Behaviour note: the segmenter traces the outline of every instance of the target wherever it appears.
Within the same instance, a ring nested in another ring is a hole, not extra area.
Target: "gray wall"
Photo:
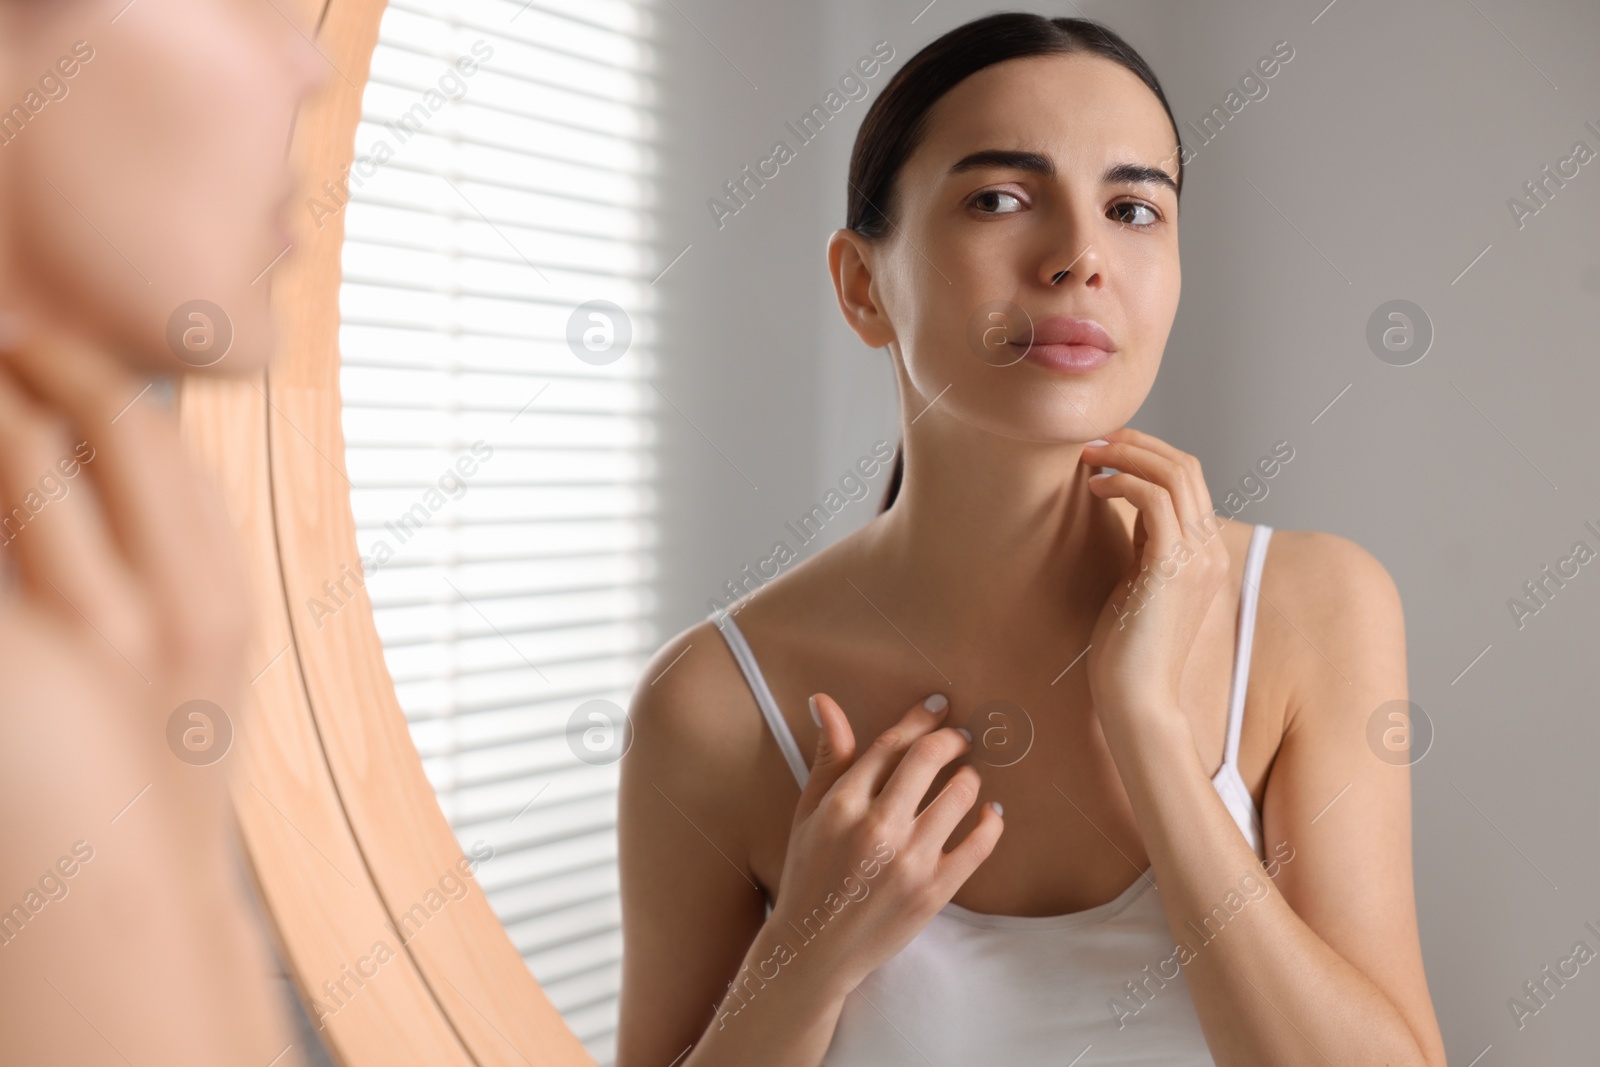
[[[1600,950],[1583,921],[1600,922],[1595,775],[1600,563],[1588,565],[1519,630],[1506,603],[1581,540],[1600,549],[1600,488],[1593,414],[1600,389],[1600,158],[1586,165],[1519,229],[1506,203],[1583,141],[1599,152],[1600,66],[1600,6],[1575,0],[1518,6],[1499,0],[1381,4],[1371,0],[1301,3],[1019,5],[1052,14],[1086,13],[1121,31],[1157,69],[1179,122],[1198,122],[1279,39],[1296,55],[1188,166],[1182,220],[1185,291],[1159,380],[1135,423],[1200,456],[1216,499],[1280,439],[1296,453],[1242,520],[1336,532],[1367,546],[1395,576],[1407,608],[1411,695],[1435,724],[1434,746],[1414,769],[1417,895],[1429,979],[1452,1063],[1505,1064],[1593,1062],[1600,1031],[1600,964],[1589,965],[1519,1031],[1506,1002],[1583,940]],[[875,40],[888,39],[899,63],[935,36],[991,7],[941,0],[912,23],[926,0],[742,4],[719,0],[677,0],[663,8],[662,262],[694,245],[662,281],[661,387],[683,413],[662,404],[662,636],[694,622],[723,582],[760,557],[875,439],[895,440],[898,422],[886,353],[864,350],[838,317],[822,260],[825,237],[843,219],[845,162],[866,101],[854,102],[719,231],[704,205],[746,162],[753,165]],[[1365,339],[1370,315],[1397,297],[1421,306],[1435,331],[1427,357],[1405,368],[1379,361]],[[838,518],[827,540],[871,517],[882,482]]]

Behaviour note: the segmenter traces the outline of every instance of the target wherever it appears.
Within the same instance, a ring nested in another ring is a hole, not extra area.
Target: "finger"
[[[879,735],[868,748],[858,756],[847,774],[847,787],[855,791],[861,800],[868,802],[876,798],[908,749],[920,738],[939,728],[945,719],[949,703],[943,694],[933,694],[908,710],[900,720]]]
[[[912,820],[912,833],[913,843],[931,842],[942,852],[951,835],[978,798],[982,786],[981,775],[974,766],[966,765],[956,771],[934,799]]]
[[[1170,558],[1181,534],[1171,495],[1165,487],[1123,470],[1105,477],[1095,477],[1088,482],[1092,493],[1102,498],[1123,497],[1135,506],[1144,524],[1147,540],[1135,563],[1135,568],[1154,559]]]
[[[851,767],[855,752],[855,736],[841,707],[826,694],[818,693],[809,698],[813,716],[819,727],[818,740],[809,774],[796,809],[794,820],[797,824],[812,813],[834,784]]]
[[[1201,463],[1197,457],[1156,436],[1128,427],[1123,427],[1114,433],[1115,440],[1124,441],[1162,455],[1183,467],[1187,473],[1186,483],[1191,491],[1193,509],[1189,514],[1196,523],[1203,524],[1199,528],[1207,539],[1219,528]],[[1184,520],[1187,529],[1188,516]]]
[[[1134,454],[1162,457],[1158,461],[1167,467],[1162,479],[1173,499],[1178,528],[1178,542],[1157,544],[1154,551],[1147,553],[1142,542],[1136,537],[1135,556],[1142,564],[1157,565],[1175,559],[1184,564],[1195,559],[1207,560],[1208,569],[1225,575],[1230,565],[1228,553],[1221,537],[1222,523],[1215,511],[1199,459],[1160,438],[1125,426],[1109,435]],[[1154,527],[1141,512],[1135,531],[1147,533]]]
[[[1131,473],[1165,488],[1173,500],[1175,514],[1181,529],[1188,529],[1188,524],[1200,518],[1198,498],[1193,488],[1191,471],[1182,460],[1137,444],[1116,441],[1104,446],[1085,446],[1083,453],[1085,461],[1092,464],[1112,467],[1120,471]]]
[[[972,748],[970,735],[952,728],[945,728],[917,738],[907,749],[893,770],[878,797],[884,813],[896,824],[916,817],[918,807],[929,792],[935,778],[951,761],[968,753]]]
[[[949,900],[993,851],[994,846],[1004,829],[1004,821],[1000,813],[989,803],[982,807],[978,823],[956,847],[943,855],[938,864],[938,871],[934,880],[943,899]]]
[[[0,508],[0,540],[13,555],[20,579],[34,601],[53,615],[63,616],[74,629],[86,622],[115,647],[139,659],[139,650],[129,647],[143,629],[131,591],[132,579],[106,533],[99,505],[88,484],[73,484],[80,471],[67,427],[23,392],[6,369],[0,368]]]

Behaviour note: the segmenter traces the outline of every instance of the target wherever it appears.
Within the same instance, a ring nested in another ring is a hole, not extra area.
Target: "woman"
[[[637,739],[622,769],[621,836],[625,944],[619,1064],[1068,1064],[1442,1064],[1445,1056],[1422,968],[1411,883],[1408,772],[1375,758],[1363,738],[1373,709],[1406,693],[1402,607],[1386,570],[1358,545],[1326,533],[1277,532],[1216,517],[1196,459],[1127,423],[1151,389],[1178,302],[1181,142],[1155,75],[1120,37],[1088,21],[1003,13],[951,30],[906,63],[865,116],[850,163],[847,227],[832,235],[827,260],[844,318],[867,346],[889,349],[902,397],[903,477],[874,521],[664,646],[642,676],[631,715]]]
[[[266,270],[286,251],[292,188],[284,154],[297,106],[327,75],[306,34],[312,25],[284,5],[228,0],[0,0],[0,813],[0,1025],[7,1063],[298,1064],[273,960],[234,837],[224,777],[232,762],[208,755],[249,677],[243,658],[249,618],[243,570],[217,495],[185,456],[164,386],[182,374],[259,372],[272,348]]]

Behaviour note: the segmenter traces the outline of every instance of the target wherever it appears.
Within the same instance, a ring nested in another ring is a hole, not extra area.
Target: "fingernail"
[[[970,743],[972,739],[972,736],[969,730],[963,727],[964,728],[957,728],[957,732],[959,733]]]
[[[1109,471],[1102,471],[1090,476],[1089,480],[1097,480],[1107,478],[1112,476],[1118,472],[1114,470]]]
[[[1086,442],[1086,446],[1104,446],[1110,443],[1108,440],[1102,438],[1098,438],[1093,440]]]
[[[820,728],[822,725],[816,699],[814,696],[808,698],[810,713],[815,725]]]
[[[991,801],[990,805],[998,815],[1003,815],[1003,806],[997,801]]]
[[[931,713],[937,713],[945,709],[948,705],[948,699],[942,694],[933,694],[923,702],[924,708]]]

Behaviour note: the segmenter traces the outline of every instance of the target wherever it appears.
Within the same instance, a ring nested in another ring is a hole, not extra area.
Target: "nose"
[[[1041,266],[1041,276],[1046,285],[1056,286],[1072,278],[1079,279],[1085,285],[1097,284],[1101,279],[1103,265],[1101,256],[1092,243],[1086,243],[1075,250],[1071,244],[1053,252]]]
[[[1093,227],[1088,224],[1082,213],[1088,210],[1075,207],[1063,207],[1060,222],[1048,230],[1049,246],[1039,263],[1039,279],[1045,286],[1058,286],[1072,279],[1086,285],[1100,285],[1105,266],[1101,252],[1092,241]]]

